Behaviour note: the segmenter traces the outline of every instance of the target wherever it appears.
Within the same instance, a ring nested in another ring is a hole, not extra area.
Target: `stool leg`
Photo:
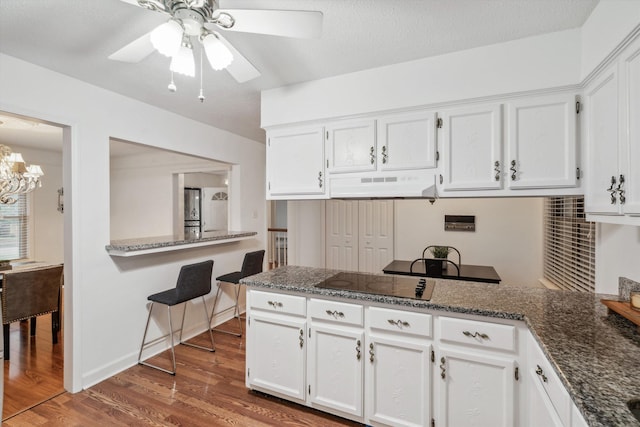
[[[180,343],[184,345],[212,352],[216,351],[215,350],[215,346],[212,333],[211,328],[207,328],[210,335],[211,343],[212,344],[210,348],[191,343],[186,341],[182,343],[182,331],[184,323],[184,315],[186,311],[186,302],[185,304],[185,308],[183,312],[183,317],[181,326],[180,339]],[[205,322],[209,322],[209,316],[204,296],[202,296],[203,307],[204,313],[204,318]]]
[[[210,326],[215,312],[215,307],[216,307],[219,296],[220,290],[220,286],[221,282],[217,282],[217,289],[210,317],[209,318],[209,324]]]
[[[169,332],[171,341],[171,347],[172,359],[173,371],[171,371],[166,369],[141,360],[142,352],[144,348],[145,344],[146,337],[154,303],[153,301],[150,307],[149,313],[141,346],[138,358],[138,364],[150,367],[175,376],[176,370],[176,364],[174,346],[173,331],[171,313],[171,307],[167,305],[170,330]]]
[[[242,326],[241,321],[239,315],[239,305],[238,301],[239,291],[239,283],[236,290],[235,295],[236,300],[234,310],[234,317],[237,317],[240,327],[240,334],[234,332],[221,329],[217,328],[212,328],[213,331],[224,333],[240,337],[242,336]],[[214,314],[213,310],[215,310],[215,305],[217,302],[218,296],[218,292],[220,292],[220,284],[224,282],[218,282],[218,290],[216,293],[216,297],[214,301],[214,309],[212,310],[212,314],[211,318],[213,318],[213,314]]]

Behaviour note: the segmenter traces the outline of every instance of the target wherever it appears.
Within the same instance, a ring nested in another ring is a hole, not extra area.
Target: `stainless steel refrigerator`
[[[186,239],[199,237],[202,230],[201,213],[201,189],[197,188],[184,188],[184,230]]]

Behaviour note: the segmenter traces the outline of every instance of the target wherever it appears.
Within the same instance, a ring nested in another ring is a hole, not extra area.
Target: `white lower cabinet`
[[[366,388],[366,415],[368,424],[390,426],[428,426],[431,421],[431,402],[432,364],[430,360],[433,348],[431,340],[431,315],[369,306],[368,313],[366,368],[365,382]]]
[[[248,292],[247,343],[247,387],[270,393],[302,404],[306,397],[305,377],[307,356],[306,351],[306,298],[256,291]]]
[[[435,418],[437,426],[511,426],[518,425],[517,407],[519,391],[517,384],[519,377],[519,351],[517,327],[510,324],[502,324],[466,319],[439,317],[437,321],[439,341],[436,360],[437,369],[434,393],[439,401]]]
[[[474,426],[546,426],[583,427],[587,424],[536,341],[523,323],[504,320],[486,321],[482,317],[411,311],[347,302],[260,291],[250,289],[247,293],[247,387],[372,426],[433,426],[437,427]]]

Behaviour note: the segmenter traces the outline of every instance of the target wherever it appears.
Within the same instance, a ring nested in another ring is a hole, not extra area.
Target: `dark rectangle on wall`
[[[471,215],[445,215],[445,223],[444,227],[445,231],[468,231],[475,232],[475,216]]]

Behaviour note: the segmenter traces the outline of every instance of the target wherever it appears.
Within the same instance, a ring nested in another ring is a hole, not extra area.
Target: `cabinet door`
[[[587,168],[585,172],[585,210],[590,213],[609,214],[619,214],[620,210],[617,196],[612,194],[608,189],[615,188],[617,184],[612,184],[612,179],[618,180],[619,108],[617,63],[586,88],[584,101],[585,105],[587,164]]]
[[[532,427],[542,426],[553,427],[563,427],[563,424],[544,389],[538,380],[535,373],[530,372],[526,379],[527,383],[527,405],[525,405],[528,416],[528,425]]]
[[[251,343],[251,349],[247,353],[248,382],[250,387],[254,388],[299,402],[305,402],[306,337],[306,323],[305,319],[289,316],[252,313],[249,320],[248,339]]]
[[[377,120],[377,130],[379,169],[384,170],[425,169],[436,167],[436,114],[432,111],[421,111],[382,117]]]
[[[327,126],[327,133],[328,173],[335,173],[359,172],[376,170],[376,153],[375,120],[365,120],[361,121],[348,121],[331,124]]]
[[[463,351],[441,349],[440,356],[436,361],[439,387],[439,409],[437,417],[437,426],[499,426],[510,427],[515,425],[514,407],[516,402],[515,371],[515,364],[514,360],[496,356],[480,354],[471,350]]]
[[[322,198],[325,194],[324,151],[324,133],[322,127],[305,127],[301,128],[286,129],[270,132],[268,136],[267,149],[267,193],[270,198],[285,198],[282,196],[305,196],[305,198]]]
[[[624,105],[622,121],[622,125],[624,130],[623,135],[627,140],[623,141],[628,151],[622,173],[626,170],[626,180],[622,187],[626,200],[623,206],[623,213],[631,215],[640,215],[640,119],[640,64],[640,39],[637,40],[625,50],[622,55],[620,75],[621,76],[623,92],[622,97]]]
[[[326,410],[333,410],[359,417],[363,417],[363,379],[364,335],[362,329],[342,327],[341,328],[313,324],[310,329],[309,364],[309,383],[310,403],[315,407]]]
[[[431,369],[430,356],[433,346],[427,342],[408,341],[403,335],[396,338],[388,336],[383,337],[371,336],[368,341],[365,354],[367,369],[366,377],[367,387],[367,422],[391,426],[411,426],[416,427],[429,425],[431,417]]]
[[[504,170],[508,172],[507,180],[509,188],[516,189],[565,187],[575,187],[577,179],[576,174],[576,96],[563,94],[511,102],[508,105],[507,121],[508,125],[508,152],[504,159],[506,163]]]
[[[443,113],[443,178],[441,182],[445,191],[454,190],[474,190],[501,189],[503,176],[501,172],[507,170],[502,164],[502,123],[501,104],[452,110]]]

